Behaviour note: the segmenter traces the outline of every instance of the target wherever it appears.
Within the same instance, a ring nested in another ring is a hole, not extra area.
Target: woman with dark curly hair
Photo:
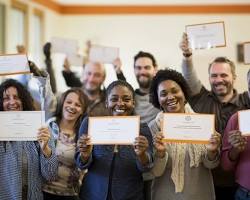
[[[0,141],[0,183],[0,200],[25,200],[43,200],[42,185],[43,180],[51,180],[55,177],[57,168],[57,160],[55,154],[55,148],[54,143],[51,138],[50,132],[47,127],[41,127],[38,131],[37,141]],[[22,84],[17,81],[9,78],[0,85],[0,111],[35,111],[32,97],[26,88]]]
[[[210,169],[216,167],[219,163],[219,156],[220,136],[216,133],[210,138],[209,145],[197,144],[175,143],[163,143],[162,139],[165,137],[162,134],[160,125],[163,117],[163,113],[187,113],[192,111],[185,106],[189,98],[190,90],[188,85],[182,75],[176,71],[171,69],[159,70],[152,82],[150,90],[151,100],[153,105],[162,110],[155,119],[150,122],[149,126],[154,137],[154,146],[156,150],[155,157],[155,166],[151,172],[156,177],[153,183],[153,199],[156,200],[207,200],[215,200],[212,176]]]

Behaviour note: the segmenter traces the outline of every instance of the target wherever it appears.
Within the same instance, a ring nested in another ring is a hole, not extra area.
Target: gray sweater
[[[155,177],[152,187],[152,192],[153,200],[215,200],[215,195],[213,182],[212,175],[210,169],[216,167],[219,163],[219,159],[212,161],[208,160],[206,153],[205,151],[203,156],[202,161],[198,167],[190,167],[190,160],[189,155],[186,151],[185,161],[184,176],[184,186],[183,191],[179,193],[175,193],[175,186],[173,182],[171,177],[172,167],[172,158],[170,153],[167,148],[166,156],[162,159],[156,158],[154,164],[154,168],[152,169],[152,173]],[[158,127],[154,119],[153,121],[149,122],[149,126],[153,135],[158,133],[160,129]]]
[[[160,110],[154,107],[149,101],[149,94],[143,94],[137,89],[135,92],[135,100],[136,104],[135,109],[135,114],[140,116],[141,123],[148,123],[155,118],[157,114]]]

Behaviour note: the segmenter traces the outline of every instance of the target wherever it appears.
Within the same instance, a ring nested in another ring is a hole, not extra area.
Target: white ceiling
[[[152,0],[53,0],[53,1],[63,5],[169,5],[173,4],[178,5],[184,4],[182,5],[190,5],[194,4],[198,5],[211,4],[250,4],[250,0],[201,0]]]

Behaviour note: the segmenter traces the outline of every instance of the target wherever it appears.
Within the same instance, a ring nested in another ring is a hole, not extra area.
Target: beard
[[[140,89],[141,88],[147,89],[150,88],[151,82],[152,82],[152,78],[148,76],[144,76],[143,77],[144,77],[142,81],[141,78],[139,78],[143,76],[141,76],[139,76],[138,78],[137,76],[137,81],[139,85]]]
[[[83,86],[85,92],[91,95],[94,95],[100,92],[101,88],[101,86],[95,86],[91,85],[93,86],[87,84]]]
[[[230,94],[233,89],[233,85],[230,83],[222,83],[218,84],[213,84],[212,87],[212,91],[218,96],[223,97],[228,95],[229,94]],[[220,85],[224,86],[225,89],[221,90],[222,91],[218,90],[217,86]]]

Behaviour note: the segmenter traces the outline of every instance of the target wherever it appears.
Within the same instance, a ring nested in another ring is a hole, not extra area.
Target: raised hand
[[[147,138],[144,136],[141,135],[135,138],[134,147],[135,153],[138,155],[136,156],[140,156],[145,153],[147,149],[149,146],[149,144]]]
[[[112,62],[114,63],[112,63],[117,74],[121,73],[121,69],[122,63],[120,59],[121,58],[117,58]]]
[[[42,127],[38,130],[38,134],[37,138],[41,149],[45,157],[50,157],[52,152],[52,151],[49,146],[48,143],[50,139],[51,135],[50,131],[49,131],[48,127]]]
[[[68,57],[65,57],[63,65],[64,70],[67,71],[71,71],[70,66],[70,64],[67,58]]]
[[[207,151],[208,157],[210,160],[214,160],[216,157],[220,149],[221,145],[221,135],[217,132],[215,130],[215,132],[211,137],[209,141],[209,144],[207,146]]]
[[[166,146],[164,142],[163,141],[164,136],[163,135],[162,133],[157,133],[159,134],[154,135],[154,146],[156,150],[156,156],[160,158],[163,158],[165,156],[166,152]]]
[[[189,45],[189,42],[188,37],[186,33],[183,33],[182,39],[179,46],[182,51],[184,56],[187,55],[192,55],[192,50]]]

